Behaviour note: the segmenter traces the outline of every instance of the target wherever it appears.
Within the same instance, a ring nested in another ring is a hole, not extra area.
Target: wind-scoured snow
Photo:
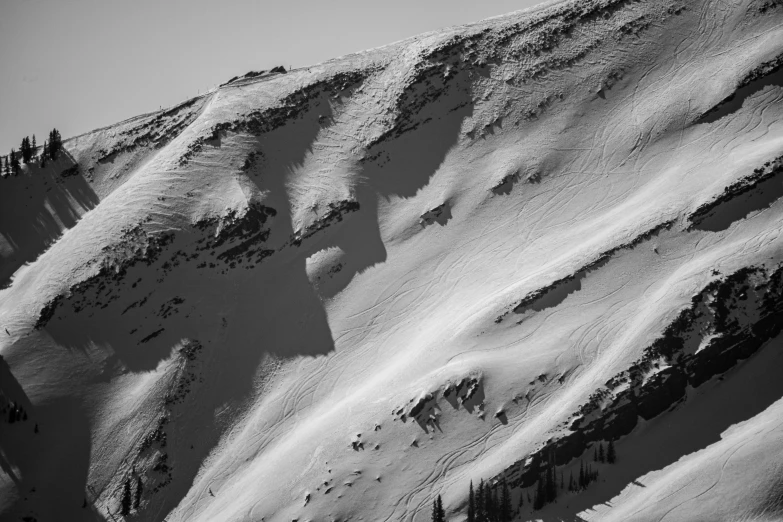
[[[441,495],[449,520],[465,520],[469,482],[509,483],[517,520],[774,520],[780,516],[780,387],[778,375],[783,288],[783,89],[776,79],[783,54],[783,4],[775,0],[665,1],[590,0],[557,3],[432,33],[306,68],[231,82],[194,100],[64,141],[65,154],[44,168],[31,165],[0,183],[0,414],[23,406],[28,419],[0,423],[0,518],[10,520],[330,521],[427,521],[436,495]],[[566,477],[610,438],[616,440],[618,463],[598,465],[599,479],[582,492],[562,492],[555,502],[536,512],[527,501],[548,458]],[[126,483],[132,491],[129,514],[121,514]]]

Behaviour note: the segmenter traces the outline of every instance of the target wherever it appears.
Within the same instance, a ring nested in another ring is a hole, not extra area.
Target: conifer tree
[[[10,175],[10,170],[9,159],[7,155],[5,158],[5,174],[6,176]]]
[[[593,455],[594,462],[598,462],[598,451],[597,447],[594,447],[594,457]]]
[[[498,518],[498,505],[497,488],[488,488],[488,496],[487,519],[491,522],[497,522]]]
[[[498,514],[498,518],[499,522],[510,522],[512,515],[512,509],[510,493],[508,486],[504,478],[502,485],[501,496],[499,504]]]
[[[46,140],[45,140],[40,158],[40,165],[41,169],[46,167],[47,158],[49,153],[48,150],[48,145]]]
[[[573,469],[570,473],[569,483],[568,487],[568,491],[574,492],[575,488],[573,473]]]
[[[31,157],[29,137],[24,137],[21,142],[20,148],[20,152],[22,160],[25,164],[29,162]]]
[[[433,504],[432,517],[432,522],[445,522],[445,512],[442,505],[442,500],[439,494],[438,497],[434,500]]]
[[[525,493],[521,491],[520,495],[517,512],[521,511],[522,507],[524,507],[525,502],[524,501]]]
[[[583,461],[580,461],[580,469],[579,473],[578,482],[579,490],[583,490],[586,486],[585,474],[584,463]]]
[[[125,483],[122,497],[121,502],[121,515],[125,516],[129,515],[131,511],[131,494],[130,479],[126,479]]]
[[[60,151],[62,147],[62,143],[60,134],[57,129],[53,129],[49,135],[49,151],[51,160],[55,160],[59,151]]]
[[[34,158],[36,155],[37,146],[36,141],[35,135],[33,133],[31,144],[31,156]]]
[[[10,155],[11,166],[11,170],[15,175],[18,174],[19,170],[20,170],[20,165],[19,160],[16,155],[16,151],[12,148]]]
[[[608,446],[606,459],[608,463],[612,464],[616,462],[616,455],[614,443],[613,439],[611,439]]]
[[[603,463],[605,460],[605,456],[604,452],[603,443],[599,443],[598,454],[598,461]]]
[[[142,480],[139,475],[137,478],[137,484],[134,501],[134,509],[138,510],[141,501],[143,490],[143,484]]]
[[[486,522],[485,497],[485,486],[482,478],[477,491],[475,510],[476,508],[476,522]]]
[[[495,522],[495,500],[493,496],[494,490],[487,484],[484,488],[484,519],[488,522]]]
[[[475,500],[473,484],[471,479],[469,491],[468,508],[468,515],[467,522],[476,522],[475,504]]]

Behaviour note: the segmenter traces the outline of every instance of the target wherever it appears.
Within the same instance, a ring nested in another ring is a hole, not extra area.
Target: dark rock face
[[[361,205],[356,201],[352,200],[344,200],[334,203],[329,203],[327,212],[317,220],[305,228],[294,233],[290,239],[290,244],[298,247],[306,239],[337,222],[341,222],[346,214],[358,211]]]
[[[663,231],[668,230],[674,225],[674,221],[666,221],[637,236],[628,242],[601,253],[598,257],[574,273],[559,279],[546,286],[530,292],[514,305],[513,312],[520,314],[532,309],[539,310],[555,304],[541,303],[546,297],[565,290],[567,294],[573,292],[581,279],[585,277],[592,271],[601,267],[620,251],[634,248],[641,243],[650,239]],[[495,319],[495,324],[500,323],[509,312],[509,310]]]
[[[190,229],[179,232],[148,233],[139,225],[124,231],[117,244],[104,248],[102,261],[97,274],[83,281],[71,286],[67,295],[61,294],[49,301],[40,312],[35,327],[40,330],[53,318],[61,305],[69,302],[75,314],[89,308],[106,308],[122,294],[136,287],[138,281],[131,284],[127,277],[128,271],[137,265],[155,266],[154,274],[159,283],[181,263],[196,263],[196,269],[217,269],[220,263],[224,270],[231,270],[244,263],[245,268],[252,268],[276,251],[265,246],[270,234],[270,229],[265,227],[268,220],[275,217],[277,213],[275,209],[252,203],[243,212],[231,211],[226,216],[202,219]],[[180,296],[173,296],[158,314],[164,318],[176,312],[176,307],[184,301]],[[127,306],[120,315],[145,304],[149,296],[145,296]],[[140,342],[146,343],[161,333],[161,328],[143,338]],[[188,243],[174,252],[173,243],[181,238]]]
[[[246,132],[255,136],[260,136],[283,126],[312,109],[320,97],[338,96],[359,88],[366,78],[371,74],[374,70],[363,70],[337,74],[331,78],[308,85],[292,93],[281,100],[277,106],[267,109],[254,111],[235,120],[217,123],[211,129],[210,134],[199,137],[189,144],[187,149],[179,160],[179,166],[186,166],[192,158],[201,152],[205,144],[217,141],[224,134],[230,132],[236,133]]]
[[[711,201],[700,206],[689,216],[690,229],[696,229],[716,231],[726,229],[733,222],[746,216],[749,212],[763,208],[767,206],[783,195],[783,155],[766,163],[761,167],[754,169],[753,173],[733,183],[724,189],[723,193]]]
[[[528,487],[534,484],[545,470],[551,457],[558,466],[582,455],[589,445],[597,441],[614,440],[631,432],[640,418],[648,420],[660,415],[686,396],[686,387],[697,387],[732,368],[742,360],[751,356],[768,341],[783,331],[783,268],[746,267],[705,287],[666,329],[662,336],[645,349],[643,357],[626,370],[616,375],[590,397],[572,417],[569,434],[553,440],[525,459],[516,462],[493,481],[505,478],[511,487]]]

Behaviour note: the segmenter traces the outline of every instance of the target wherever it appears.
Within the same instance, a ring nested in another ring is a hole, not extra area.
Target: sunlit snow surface
[[[127,520],[216,521],[427,521],[436,495],[442,495],[449,520],[464,520],[469,481],[523,477],[527,457],[570,433],[581,408],[613,378],[629,370],[699,294],[713,300],[709,287],[750,266],[758,270],[749,280],[764,290],[783,259],[783,170],[783,87],[754,77],[783,62],[783,5],[776,1],[631,2],[604,0],[559,3],[438,32],[284,74],[237,81],[166,111],[142,116],[65,141],[66,154],[44,168],[27,165],[19,176],[0,180],[0,388],[3,404],[22,404],[29,419],[0,426],[0,519],[120,520],[124,483],[145,485]],[[618,464],[601,466],[598,482],[537,512],[526,502],[515,520],[774,520],[779,514],[782,450],[779,338],[701,384],[617,441]],[[771,314],[752,286],[725,303],[743,333]],[[699,355],[721,336],[698,318],[682,350]],[[662,360],[641,377],[643,384],[678,362]],[[742,86],[732,106],[702,117]],[[557,469],[567,474],[580,464],[575,458]],[[535,490],[512,488],[515,509],[520,495]],[[583,418],[602,419],[603,405]]]

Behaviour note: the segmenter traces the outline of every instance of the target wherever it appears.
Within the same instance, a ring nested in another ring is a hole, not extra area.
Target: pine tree
[[[29,137],[24,137],[21,142],[20,149],[21,158],[23,163],[28,163],[30,159],[30,150]]]
[[[45,140],[40,158],[40,165],[41,169],[46,167],[47,158],[49,153],[48,148],[48,142]]]
[[[444,511],[442,500],[440,494],[437,499],[438,505],[438,522],[446,522],[445,509]]]
[[[125,516],[129,515],[131,511],[131,494],[130,479],[126,479],[125,483],[122,497],[121,502],[121,515]]]
[[[525,494],[524,491],[522,492],[520,492],[520,496],[518,506],[518,510],[516,511],[521,511],[521,510],[524,506],[525,502],[524,501]]]
[[[491,488],[488,490],[489,494],[487,514],[487,517],[490,522],[498,522],[498,509],[499,505],[496,488]]]
[[[10,170],[9,159],[7,155],[5,158],[5,174],[6,176],[10,175]]]
[[[476,522],[486,522],[485,499],[485,486],[482,478],[477,491],[475,510],[476,508]]]
[[[603,443],[599,443],[598,456],[598,461],[603,463],[604,461],[605,463],[605,456],[604,452]]]
[[[568,491],[574,492],[575,488],[573,473],[573,469],[570,473],[569,483],[568,487]]]
[[[504,478],[502,485],[501,497],[499,505],[498,514],[498,518],[499,522],[510,522],[512,515],[512,509],[510,493],[507,483]]]
[[[53,129],[49,135],[49,151],[51,160],[55,160],[59,151],[60,151],[62,147],[62,143],[60,134],[57,129]]]
[[[134,509],[138,510],[140,505],[141,500],[143,491],[143,484],[142,480],[139,475],[137,478],[137,486],[135,494],[134,503]]]
[[[484,490],[483,511],[483,518],[482,522],[492,522],[493,505],[492,504],[492,489],[489,484],[485,484]]]
[[[584,463],[583,461],[580,461],[580,469],[579,473],[578,482],[579,490],[583,490],[586,486],[585,474]]]
[[[35,135],[32,136],[31,147],[31,156],[34,158],[36,155],[37,146],[36,141]]]
[[[440,494],[434,501],[433,503],[432,518],[432,522],[445,522],[445,513],[444,509],[442,505],[442,500]]]
[[[15,175],[19,173],[20,167],[19,159],[16,156],[16,151],[12,148],[10,155],[11,166],[11,170]]]
[[[468,515],[467,522],[476,522],[475,504],[475,500],[473,484],[471,479],[469,491],[468,508]]]
[[[594,447],[594,457],[593,455],[594,462],[598,462],[598,451],[597,447]]]
[[[614,443],[613,439],[609,441],[609,442],[606,459],[608,463],[613,464],[616,462],[616,455]]]

